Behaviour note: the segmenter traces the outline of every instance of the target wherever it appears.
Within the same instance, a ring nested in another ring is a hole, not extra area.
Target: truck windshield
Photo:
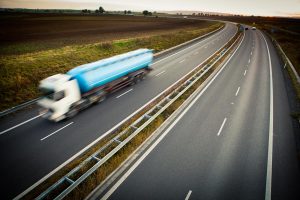
[[[42,92],[44,96],[54,101],[58,101],[64,98],[65,96],[65,95],[64,91],[54,92],[56,91],[50,90],[49,90],[41,88],[41,92]]]

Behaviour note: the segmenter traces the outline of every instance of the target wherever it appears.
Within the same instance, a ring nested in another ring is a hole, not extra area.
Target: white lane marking
[[[185,61],[185,59],[184,59],[179,62],[180,63],[181,63]]]
[[[65,128],[69,126],[75,122],[72,122],[59,129],[50,134],[45,137],[39,140],[41,140],[42,141],[55,134]]]
[[[132,91],[134,89],[132,88],[127,91],[116,97],[117,98],[119,98],[124,95]]]
[[[247,70],[245,70],[244,75],[245,76],[247,72]]]
[[[252,56],[252,52],[251,50],[251,54]]]
[[[193,54],[196,55],[199,53],[199,52],[198,51]]]
[[[267,47],[268,57],[269,61],[270,79],[270,111],[269,130],[268,149],[268,155],[267,170],[266,183],[265,200],[271,200],[271,196],[272,178],[272,169],[273,149],[273,106],[273,83],[272,70],[272,66],[269,48],[266,40],[263,34],[260,31],[260,33],[263,37],[264,40]]]
[[[113,193],[127,178],[139,165],[151,152],[160,142],[173,128],[186,113],[198,100],[214,81],[224,69],[235,54],[240,47],[244,40],[245,34],[244,32],[242,40],[238,46],[231,55],[214,77],[213,77],[203,89],[195,98],[185,109],[174,121],[161,135],[148,149],[131,167],[109,190],[101,199],[102,200],[107,200]]]
[[[227,118],[224,118],[223,122],[217,134],[217,136],[221,136],[220,135],[227,120]]]
[[[29,122],[43,115],[44,114],[40,114],[36,116],[21,123],[16,125],[1,132],[0,131],[0,135],[1,135],[16,128]]]
[[[187,195],[186,194],[185,200],[189,200],[190,197],[192,192],[190,189]]]
[[[235,94],[235,96],[237,96],[239,92],[240,88],[239,86]]]
[[[231,102],[232,105],[234,105],[234,102]]]
[[[164,73],[165,73],[165,69],[164,71],[162,71],[155,75],[155,76],[159,76]]]
[[[154,66],[153,65],[158,63],[168,58],[176,55],[195,46],[200,44],[201,43],[205,42],[210,39],[211,39],[215,36],[221,33],[219,32],[218,32],[214,34],[205,39],[200,41],[197,43],[195,43],[195,44],[181,50],[175,53],[170,55],[155,62],[150,65],[150,66]]]
[[[206,49],[207,47],[208,46],[203,47]]]
[[[248,63],[250,63],[250,59],[249,58]]]

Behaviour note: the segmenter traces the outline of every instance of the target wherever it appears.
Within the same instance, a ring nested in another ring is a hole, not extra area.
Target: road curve
[[[236,27],[232,24],[227,23],[223,30],[195,44],[185,47],[176,51],[171,55],[164,56],[154,61],[153,70],[146,80],[132,87],[126,88],[113,94],[103,103],[85,110],[71,120],[67,120],[61,123],[51,123],[37,116],[37,109],[35,108],[28,110],[0,119],[0,130],[3,134],[0,135],[0,156],[3,164],[0,167],[1,182],[5,183],[0,190],[4,191],[1,196],[8,199],[14,197],[39,180],[78,152],[146,103],[186,74],[216,51],[228,41],[236,33]]]
[[[300,177],[293,130],[290,114],[288,98],[282,73],[282,68],[274,48],[269,40],[264,38],[260,31],[249,30],[245,32],[244,40],[232,58],[208,88],[186,113],[161,134],[166,136],[160,138],[148,148],[128,170],[103,194],[98,198],[109,199],[236,199],[295,199],[299,199]]]

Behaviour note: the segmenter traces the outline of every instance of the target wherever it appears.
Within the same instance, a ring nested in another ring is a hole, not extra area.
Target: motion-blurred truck
[[[42,99],[38,101],[38,105],[41,107],[40,112],[43,116],[43,117],[56,122],[66,118],[70,118],[76,115],[81,110],[93,104],[103,102],[108,94],[125,87],[129,85],[133,85],[144,79],[145,75],[151,70],[150,66],[153,60],[153,51],[149,49],[140,49],[130,52],[76,67],[72,69],[65,74],[57,74],[49,77],[41,81],[39,87],[44,95]]]

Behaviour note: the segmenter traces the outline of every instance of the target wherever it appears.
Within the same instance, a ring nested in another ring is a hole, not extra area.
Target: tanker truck
[[[140,49],[133,51],[90,63],[79,66],[72,69],[65,74],[57,74],[44,79],[40,82],[39,89],[45,96],[37,102],[40,107],[40,113],[45,118],[55,122],[75,116],[79,111],[93,104],[99,103],[105,100],[108,94],[130,85],[133,85],[142,80],[151,70],[149,66],[153,60],[153,51],[149,49]]]

